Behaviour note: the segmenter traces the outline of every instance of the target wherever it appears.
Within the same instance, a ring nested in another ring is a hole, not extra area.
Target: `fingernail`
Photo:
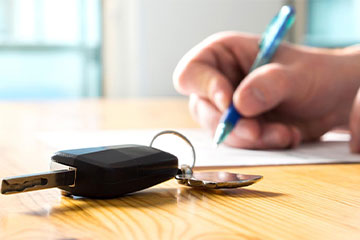
[[[240,139],[252,141],[256,138],[253,132],[248,128],[244,126],[242,126],[241,121],[236,125],[236,126],[233,132],[235,133],[236,137],[238,137]]]
[[[266,101],[263,91],[259,90],[261,89],[256,88],[252,88],[250,89],[251,93],[257,101],[263,104],[267,103],[266,102]]]
[[[216,105],[221,111],[225,111],[227,109],[228,105],[227,100],[223,92],[219,91],[214,94],[214,100]]]
[[[300,130],[298,128],[294,127],[292,129],[293,133],[292,131],[293,136],[293,140],[290,147],[294,148],[298,146],[301,143],[302,139],[302,134]]]
[[[276,131],[267,131],[263,137],[262,138],[264,145],[269,146],[269,147],[276,146],[280,140],[279,137],[279,133]]]

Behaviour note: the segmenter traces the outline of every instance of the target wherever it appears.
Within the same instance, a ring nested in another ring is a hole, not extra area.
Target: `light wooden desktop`
[[[203,191],[181,186],[172,180],[143,191],[124,197],[106,200],[74,199],[62,196],[59,190],[55,189],[12,195],[0,195],[0,239],[303,239],[360,239],[360,164],[340,164],[336,165],[282,166],[235,168],[225,170],[242,173],[261,174],[265,178],[260,182],[247,188],[219,191]],[[53,149],[36,139],[38,132],[69,130],[91,130],[145,128],[179,128],[198,127],[188,113],[186,101],[181,99],[146,99],[142,100],[81,100],[25,103],[19,102],[0,102],[0,177],[37,172],[48,170],[48,165]]]

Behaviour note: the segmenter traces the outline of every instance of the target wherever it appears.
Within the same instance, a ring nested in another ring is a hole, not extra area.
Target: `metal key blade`
[[[52,171],[36,174],[26,175],[14,177],[6,178],[2,180],[1,191],[2,194],[13,194],[17,193],[37,190],[51,188],[55,187],[62,186],[74,185],[75,183],[76,169],[67,169],[65,170],[60,170]]]

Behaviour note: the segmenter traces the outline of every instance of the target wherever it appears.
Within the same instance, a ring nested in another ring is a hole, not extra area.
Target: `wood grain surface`
[[[255,185],[242,189],[228,190],[204,191],[181,186],[172,180],[137,193],[120,198],[107,200],[77,199],[62,196],[59,190],[53,189],[14,195],[0,195],[0,239],[239,239],[360,239],[360,164],[337,164],[329,165],[253,167],[225,169],[227,171],[263,175],[264,179]],[[188,114],[186,99],[153,99],[133,100],[80,100],[24,103],[25,102],[0,102],[0,177],[16,175],[47,170],[52,149],[35,138],[39,132],[53,131],[119,129],[140,128],[175,128],[198,127]]]

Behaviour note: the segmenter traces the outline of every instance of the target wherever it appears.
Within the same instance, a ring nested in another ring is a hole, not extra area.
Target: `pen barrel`
[[[289,29],[292,25],[295,19],[295,11],[293,7],[289,6],[283,6],[278,13],[271,22],[268,27],[259,43],[259,47],[260,49],[253,64],[250,69],[250,73],[257,68],[270,62],[280,43],[283,38]],[[240,113],[238,112],[232,103],[221,119],[215,134],[215,140],[216,144],[223,142],[226,137],[232,130],[235,126],[237,122],[241,117]]]
[[[233,102],[230,107],[227,110],[223,116],[221,120],[221,122],[228,123],[226,124],[231,124],[233,128],[235,126],[237,121],[242,117],[239,112],[238,112],[233,104]]]

